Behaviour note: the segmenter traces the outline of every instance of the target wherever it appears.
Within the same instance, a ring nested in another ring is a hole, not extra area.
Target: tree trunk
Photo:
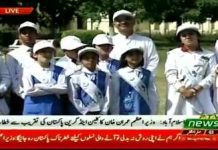
[[[113,22],[113,11],[110,10],[108,13],[109,17],[109,35],[112,36],[114,35],[114,31]]]
[[[80,29],[84,29],[84,25],[83,18],[79,15],[77,15],[77,28]]]
[[[149,36],[151,39],[152,34],[151,33],[151,26],[150,21],[148,22],[149,26]]]

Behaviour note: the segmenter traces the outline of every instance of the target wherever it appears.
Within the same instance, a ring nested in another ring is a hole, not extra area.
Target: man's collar
[[[125,37],[127,36],[120,33],[119,33],[116,35],[124,39],[130,39],[134,37],[135,35],[135,33],[134,33],[131,35],[127,37]]]

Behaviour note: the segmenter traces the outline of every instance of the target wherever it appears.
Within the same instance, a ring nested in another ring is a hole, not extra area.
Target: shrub
[[[8,47],[11,43],[12,44],[17,37],[17,32],[13,31],[15,32],[0,32],[0,45],[4,47]]]
[[[67,31],[63,31],[61,38],[62,36],[62,38],[66,36],[73,35],[78,37],[82,40],[81,41],[87,44],[90,44],[91,46],[92,40],[97,34],[100,34],[105,33],[103,31],[99,30],[65,30]]]

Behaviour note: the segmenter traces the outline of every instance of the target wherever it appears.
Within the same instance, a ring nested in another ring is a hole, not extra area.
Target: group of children
[[[152,73],[148,70],[142,68],[144,60],[143,59],[143,55],[144,51],[139,47],[133,47],[121,46],[123,53],[119,55],[120,61],[109,58],[109,55],[113,48],[113,44],[111,38],[105,34],[98,34],[93,40],[93,47],[90,47],[83,43],[81,41],[78,37],[72,36],[67,36],[61,39],[60,47],[66,55],[55,62],[53,59],[56,49],[51,42],[44,40],[37,42],[33,47],[31,56],[34,61],[30,64],[31,66],[23,70],[22,79],[23,90],[22,97],[24,100],[23,115],[61,115],[65,114],[70,115],[105,115],[109,114],[118,115],[143,115],[156,114],[159,100]],[[11,82],[5,79],[2,71],[0,92],[4,93],[8,88]]]
[[[53,43],[47,40],[35,41],[37,29],[33,23],[29,22],[24,22],[18,30],[23,43],[20,47],[8,53],[6,63],[0,59],[0,114],[5,115],[9,114],[9,109],[5,101],[6,92],[11,88],[12,93],[10,99],[14,104],[10,109],[14,110],[21,105],[15,104],[20,98],[22,106],[21,113],[14,111],[15,114],[32,115],[134,115],[153,115],[157,114],[159,99],[155,82],[154,65],[150,65],[150,70],[147,64],[155,57],[149,59],[150,53],[143,46],[144,40],[138,40],[140,44],[136,44],[137,41],[131,40],[132,44],[122,43],[115,43],[107,34],[100,34],[93,38],[92,47],[84,43],[76,36],[67,36],[62,38],[60,42],[60,47],[65,55],[59,59],[55,61],[56,48]],[[167,107],[167,115],[186,115],[206,113],[209,114],[217,112],[218,108],[217,96],[218,90],[217,91],[218,84],[217,79],[218,69],[213,69],[216,65],[214,53],[203,50],[200,46],[199,41],[200,34],[197,28],[191,25],[182,24],[177,31],[177,37],[180,38],[182,46],[173,50],[168,53],[165,68],[165,73],[168,84]]]

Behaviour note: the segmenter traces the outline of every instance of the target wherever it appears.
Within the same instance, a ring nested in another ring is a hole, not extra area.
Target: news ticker
[[[0,116],[0,148],[22,148],[24,149],[34,148],[164,148],[217,148],[218,136],[217,120],[217,115],[187,116],[114,116],[109,116]]]
[[[0,15],[30,15],[32,12],[34,8],[32,7],[0,7]]]

